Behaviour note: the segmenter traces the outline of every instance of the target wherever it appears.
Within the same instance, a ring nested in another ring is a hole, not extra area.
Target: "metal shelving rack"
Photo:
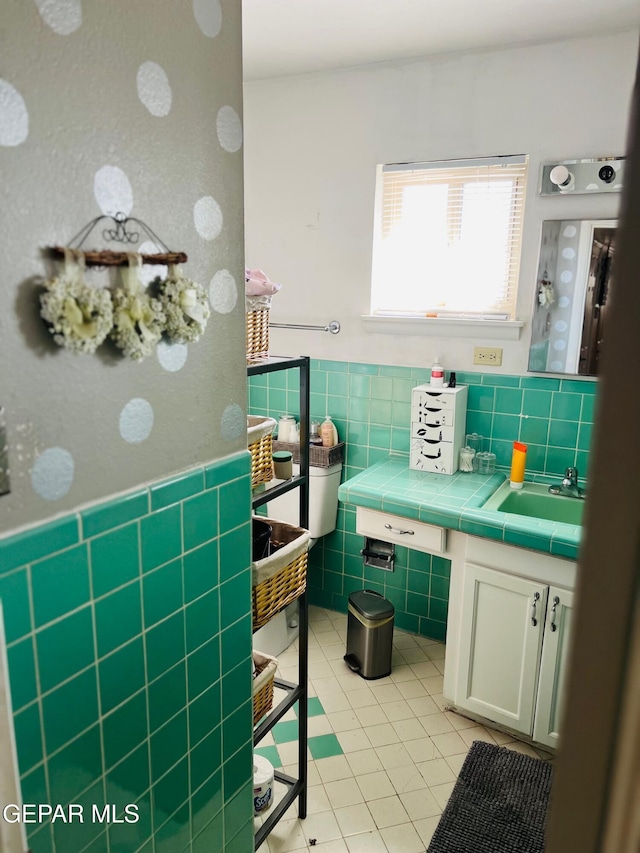
[[[286,691],[285,698],[254,728],[254,747],[258,744],[288,710],[298,703],[298,779],[276,770],[275,779],[288,787],[286,794],[273,808],[255,835],[255,850],[260,846],[296,798],[298,798],[298,816],[303,819],[307,813],[307,750],[308,728],[307,704],[308,692],[308,600],[306,590],[298,599],[299,636],[298,641],[298,684],[278,679],[274,680],[274,686]],[[295,488],[299,488],[300,508],[300,527],[308,528],[309,462],[309,396],[310,358],[305,356],[291,358],[283,357],[271,357],[264,361],[247,366],[249,376],[299,368],[300,466],[299,475],[253,497],[251,507],[256,508]]]

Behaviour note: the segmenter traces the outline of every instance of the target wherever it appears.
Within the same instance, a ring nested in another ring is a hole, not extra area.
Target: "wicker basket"
[[[256,671],[256,675],[253,681],[253,725],[255,726],[272,708],[274,693],[274,678],[278,663],[276,658],[253,650],[253,660]]]
[[[260,520],[270,524],[273,529],[271,536],[271,545],[283,543],[282,547],[267,557],[252,563],[252,593],[253,631],[259,629],[286,606],[300,596],[306,589],[307,566],[310,535],[308,530],[277,520],[260,516]]]
[[[268,307],[257,310],[246,311],[246,356],[248,364],[265,360],[269,358],[269,314],[270,310]]]
[[[345,443],[341,442],[333,447],[325,447],[318,445],[309,445],[309,464],[314,467],[318,467],[327,468],[343,461]],[[299,464],[300,458],[300,444],[291,442],[282,442],[278,440],[273,440],[272,445],[272,451],[285,450],[292,452],[292,461]]]
[[[248,446],[251,456],[251,483],[252,487],[268,482],[274,477],[272,453],[272,434],[276,426],[276,421],[272,418],[247,415]]]

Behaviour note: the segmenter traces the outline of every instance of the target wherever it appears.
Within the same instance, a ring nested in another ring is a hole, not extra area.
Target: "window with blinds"
[[[526,155],[431,163],[392,164],[379,167],[376,200],[371,313],[376,315],[465,317],[484,319],[514,319],[520,255],[527,168]]]

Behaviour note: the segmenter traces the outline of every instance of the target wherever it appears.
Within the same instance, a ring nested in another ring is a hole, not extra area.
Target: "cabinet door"
[[[558,746],[559,732],[562,715],[568,659],[568,649],[571,630],[573,595],[571,591],[551,586],[549,590],[549,594],[543,644],[533,737],[535,741],[554,747]]]
[[[464,570],[460,658],[455,701],[456,705],[526,734],[532,734],[535,695],[547,593],[547,585],[465,562]]]

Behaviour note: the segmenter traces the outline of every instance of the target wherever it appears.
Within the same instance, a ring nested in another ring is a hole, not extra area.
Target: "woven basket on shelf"
[[[255,726],[272,708],[274,693],[274,678],[278,663],[276,658],[254,650],[253,657],[256,673],[253,682],[253,725]]]
[[[252,487],[268,482],[274,477],[272,452],[272,434],[276,426],[276,421],[272,418],[247,415],[248,448],[251,455],[251,483]]]
[[[246,312],[246,353],[247,363],[251,363],[264,360],[269,357],[269,314],[270,310],[268,307],[257,310],[251,310]]]
[[[325,447],[318,445],[309,445],[309,464],[313,467],[327,468],[343,461],[345,443],[341,442],[333,447]],[[292,452],[292,461],[296,464],[300,462],[300,446],[299,442],[285,442],[277,440],[273,440],[272,445],[272,451],[285,450]]]
[[[301,595],[306,588],[308,553],[310,535],[308,530],[277,520],[260,516],[260,520],[272,525],[271,545],[283,543],[281,547],[269,556],[252,563],[252,595],[253,627],[254,631],[266,624],[272,617]]]

